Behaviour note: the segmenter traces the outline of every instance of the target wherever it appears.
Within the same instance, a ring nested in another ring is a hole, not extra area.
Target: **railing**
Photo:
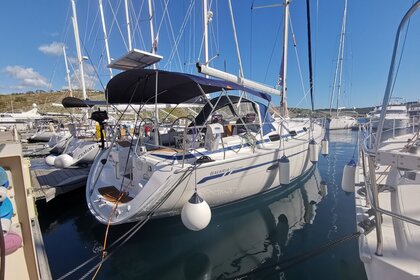
[[[379,202],[379,197],[378,188],[376,180],[376,171],[375,154],[375,150],[372,146],[368,147],[368,143],[372,143],[372,139],[376,136],[373,132],[368,134],[367,130],[369,129],[369,123],[367,127],[362,125],[359,129],[359,136],[361,148],[360,150],[362,159],[362,164],[363,172],[365,176],[364,184],[366,189],[366,196],[371,207],[375,211],[377,243],[377,246],[375,254],[382,257],[383,247],[383,237],[381,220],[381,214],[383,214],[402,221],[410,223],[415,225],[420,226],[420,221],[406,216],[389,211],[380,207]],[[367,159],[367,166],[366,166],[366,157]],[[414,131],[414,125],[413,127],[413,133]]]

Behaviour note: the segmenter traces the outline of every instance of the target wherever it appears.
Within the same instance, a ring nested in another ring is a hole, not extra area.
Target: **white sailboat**
[[[402,20],[397,31],[387,85],[382,104],[376,133],[369,133],[369,128],[360,132],[360,168],[350,167],[346,169],[356,171],[362,179],[362,184],[356,187],[356,217],[360,234],[359,241],[360,258],[364,264],[368,280],[383,279],[420,279],[420,206],[418,202],[420,198],[420,164],[420,130],[382,141],[386,136],[388,109],[394,109],[393,105],[389,105],[391,93],[396,77],[396,57],[399,50],[400,34],[412,15],[420,6],[420,1],[417,1],[408,11]],[[351,175],[342,181],[348,183],[355,178]],[[348,176],[352,172],[346,172]]]
[[[355,117],[341,114],[343,111],[339,107],[339,102],[341,94],[341,88],[344,56],[345,38],[346,29],[347,13],[347,0],[344,0],[344,10],[340,38],[339,48],[334,78],[332,89],[330,104],[330,112],[328,117],[329,123],[327,128],[331,130],[344,129],[351,129],[357,126],[357,120]],[[336,95],[336,111],[334,114],[332,111],[332,105]]]
[[[188,74],[149,69],[130,69],[115,76],[107,85],[107,101],[111,104],[123,103],[144,105],[153,104],[184,104],[193,98],[202,97],[207,103],[194,119],[186,115],[178,118],[186,120],[185,126],[173,125],[168,130],[174,140],[163,144],[158,122],[148,129],[141,118],[136,124],[136,134],[125,140],[120,139],[117,132],[110,147],[99,154],[92,166],[87,183],[86,198],[89,209],[100,222],[107,224],[119,224],[157,217],[180,214],[182,209],[195,208],[195,216],[201,211],[199,217],[188,217],[186,222],[184,212],[182,216],[185,224],[191,229],[198,230],[206,226],[210,220],[210,211],[204,207],[207,203],[212,207],[218,207],[236,202],[280,188],[300,178],[316,163],[318,155],[318,143],[322,140],[323,128],[313,121],[295,121],[282,118],[273,119],[269,113],[271,97],[262,91],[261,87],[256,88],[240,79],[241,84],[223,80],[210,79]],[[286,1],[286,15],[290,1]],[[289,24],[286,16],[284,24]],[[209,99],[208,94],[216,97]],[[252,100],[244,96],[253,96]]]
[[[287,183],[297,179],[315,163],[317,155],[316,147],[310,140],[321,141],[322,129],[319,125],[306,122],[289,122],[287,128],[284,120],[276,121],[271,119],[268,110],[270,96],[229,82],[207,79],[192,75],[155,70],[138,69],[127,71],[116,75],[107,86],[108,100],[111,104],[130,100],[134,103],[150,102],[178,104],[197,96],[219,92],[219,96],[209,101],[195,119],[179,133],[175,133],[179,127],[173,127],[175,143],[165,146],[152,144],[147,140],[155,136],[145,134],[146,130],[139,122],[139,134],[129,142],[115,139],[111,147],[101,152],[92,166],[87,183],[86,196],[89,208],[96,218],[103,223],[117,224],[134,221],[150,216],[162,216],[179,214],[183,205],[189,200],[195,189],[212,206],[221,206],[281,187],[282,182]],[[227,92],[231,90],[243,90],[261,100],[257,102]],[[290,163],[287,170],[280,167],[283,154],[287,156]],[[120,89],[122,84],[132,85],[124,90]],[[237,110],[238,105],[249,105]],[[160,82],[155,89],[156,79]],[[155,101],[155,92],[159,93]]]

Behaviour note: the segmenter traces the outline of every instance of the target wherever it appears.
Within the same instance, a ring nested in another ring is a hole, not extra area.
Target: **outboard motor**
[[[91,115],[91,119],[99,123],[100,135],[101,146],[102,150],[105,146],[105,142],[104,127],[104,121],[108,119],[108,116],[107,111],[101,111],[99,108],[98,111],[94,111]]]

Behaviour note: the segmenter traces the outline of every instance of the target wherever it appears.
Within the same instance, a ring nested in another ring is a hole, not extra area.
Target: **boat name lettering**
[[[95,148],[95,145],[89,145],[89,147],[80,154],[77,158],[77,160],[80,160],[82,158],[93,149]]]
[[[210,172],[210,176],[220,174],[227,173],[233,171],[233,170],[242,168],[243,167],[239,167],[235,168],[227,168],[214,171],[212,171]]]

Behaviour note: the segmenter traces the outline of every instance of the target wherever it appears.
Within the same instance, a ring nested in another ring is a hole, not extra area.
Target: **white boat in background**
[[[369,133],[370,129],[366,128],[359,132],[360,145],[359,166],[350,163],[344,170],[343,187],[354,186],[354,171],[362,180],[360,185],[356,187],[356,216],[358,228],[360,233],[359,242],[360,259],[363,261],[368,280],[397,279],[401,280],[420,279],[420,160],[420,130],[381,141],[386,137],[385,130],[393,120],[406,120],[406,108],[402,105],[388,105],[395,78],[395,62],[400,40],[400,35],[410,17],[420,6],[420,1],[417,1],[410,9],[404,17],[398,28],[387,85],[383,101],[382,108],[386,108],[378,120],[376,133]],[[387,114],[390,109],[392,114]]]
[[[30,129],[36,120],[40,120],[44,117],[38,113],[38,109],[36,104],[33,104],[31,110],[25,112],[17,113],[0,113],[0,130],[9,130],[15,127],[19,131]]]
[[[145,219],[151,216],[158,217],[180,214],[182,208],[192,196],[200,201],[197,192],[212,207],[220,206],[243,200],[281,187],[282,185],[298,179],[310,169],[317,160],[318,148],[324,129],[316,123],[287,120],[281,118],[277,121],[272,119],[268,111],[270,96],[230,82],[204,78],[192,75],[147,69],[133,69],[116,75],[107,85],[108,99],[109,104],[131,102],[135,103],[181,104],[195,97],[218,92],[219,96],[209,100],[198,115],[193,119],[186,116],[187,125],[180,127],[175,125],[171,130],[175,141],[164,146],[159,139],[158,129],[148,131],[140,119],[136,127],[137,134],[125,140],[114,138],[111,146],[100,153],[91,167],[86,189],[86,197],[88,206],[93,215],[102,223],[119,224]],[[259,101],[253,101],[229,91],[244,91]],[[156,88],[156,78],[159,82]]]
[[[329,114],[328,119],[327,129],[331,130],[348,129],[352,129],[357,127],[358,122],[356,118],[352,115],[344,114],[343,108],[339,108],[339,104],[341,96],[342,85],[343,67],[344,57],[345,37],[346,33],[347,11],[347,0],[344,0],[344,9],[341,30],[340,35],[340,39],[337,58],[334,77],[332,88],[330,103],[330,110]],[[333,112],[333,106],[334,98],[336,98],[336,105],[335,112]]]
[[[395,98],[386,106],[386,114],[384,122],[383,128],[387,130],[394,129],[402,129],[411,126],[410,117],[408,113],[407,106],[402,103],[400,98]],[[372,128],[377,130],[382,110],[382,106],[378,106],[372,111],[368,115],[368,117],[372,123]]]
[[[27,140],[30,142],[49,142],[49,141],[53,136],[57,134],[55,124],[51,122],[39,122],[35,125],[37,126],[34,132],[25,134],[28,135]]]
[[[408,112],[412,123],[417,124],[419,123],[420,119],[420,101],[415,102],[417,103],[412,103],[409,107]]]
[[[328,122],[329,124],[327,126],[329,130],[349,129],[353,129],[357,127],[358,123],[357,119],[355,117],[342,114],[338,114],[338,115],[328,117]]]

